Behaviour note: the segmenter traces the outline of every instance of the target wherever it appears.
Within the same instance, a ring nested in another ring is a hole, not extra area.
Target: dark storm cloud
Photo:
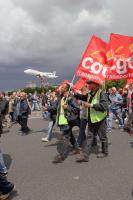
[[[110,31],[113,32],[120,30],[122,32],[122,23],[121,21],[117,27],[115,20],[123,16],[121,6],[118,16],[117,14],[116,3],[117,1],[117,6],[124,1],[106,0],[72,0],[74,1],[66,0],[5,0],[0,2],[0,72],[1,88],[13,88],[15,85],[15,77],[17,77],[16,84],[19,87],[24,84],[28,79],[32,80],[33,77],[27,76],[23,73],[24,69],[29,68],[37,69],[43,71],[55,71],[59,74],[60,78],[57,82],[65,78],[70,77],[71,79],[75,68],[78,64],[85,48],[91,35],[95,34],[102,37],[103,39],[108,37]],[[126,30],[130,26],[127,19]],[[128,12],[126,12],[125,18],[127,18]],[[5,81],[9,76],[9,82]]]

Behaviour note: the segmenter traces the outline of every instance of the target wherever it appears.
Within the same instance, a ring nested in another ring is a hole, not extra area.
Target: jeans
[[[17,107],[14,108],[13,117],[13,121],[17,122],[15,121],[17,121],[18,112],[17,108],[18,109]]]
[[[31,110],[34,111],[35,110],[40,111],[40,108],[38,102],[34,102],[33,100],[32,105],[32,106]]]
[[[22,116],[18,116],[18,122],[21,126],[21,128],[22,132],[27,133],[28,133],[30,129],[29,128],[27,125],[28,121],[28,116],[24,117]]]
[[[87,124],[87,119],[80,119],[80,124],[79,135],[77,141],[78,145],[81,146],[82,146],[83,141],[86,139],[86,135],[85,132]]]
[[[51,120],[50,119],[48,126],[48,132],[47,139],[50,140],[52,139],[53,135],[52,131],[55,123],[55,121]]]
[[[0,150],[0,173],[4,174],[7,173],[7,169],[5,165],[2,152]]]
[[[50,117],[50,113],[47,111],[46,111],[42,113],[43,118],[48,120]]]
[[[122,110],[120,109],[112,110],[112,108],[109,112],[109,115],[107,119],[107,127],[108,129],[112,129],[112,125],[114,114],[117,119],[118,119],[119,123],[119,127],[122,128],[123,128],[124,124],[123,123],[122,114]]]

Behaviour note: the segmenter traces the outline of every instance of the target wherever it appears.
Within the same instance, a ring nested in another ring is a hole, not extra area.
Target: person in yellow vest
[[[106,123],[106,119],[108,111],[108,101],[106,93],[102,90],[100,85],[97,83],[93,81],[88,80],[87,82],[88,86],[89,92],[87,95],[83,95],[75,94],[75,96],[76,98],[81,100],[84,101],[84,106],[86,107],[88,114],[88,130],[87,137],[83,144],[82,143],[82,148],[79,156],[76,161],[77,162],[88,162],[89,156],[91,152],[92,148],[92,146],[97,145],[96,136],[97,135],[98,135],[101,142],[101,151],[98,155],[97,157],[106,157],[108,154],[108,139],[106,133],[106,127],[107,129]]]
[[[74,150],[75,148],[76,150],[77,143],[73,134],[72,131],[73,126],[75,126],[76,125],[76,121],[74,125],[69,122],[66,116],[66,110],[70,109],[71,110],[76,109],[76,108],[73,104],[73,106],[67,101],[66,100],[68,96],[69,87],[71,87],[67,84],[64,84],[64,85],[61,92],[61,98],[58,105],[57,113],[57,117],[56,121],[57,125],[60,129],[61,135],[60,134],[60,139],[57,145],[57,149],[58,155],[54,157],[53,161],[51,162],[56,163],[60,163],[64,161],[67,157],[70,152],[71,147],[70,144],[70,142]],[[78,122],[77,121],[77,126],[78,126]]]

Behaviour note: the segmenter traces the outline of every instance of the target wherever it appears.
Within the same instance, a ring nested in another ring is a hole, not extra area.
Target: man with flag
[[[106,133],[107,126],[106,123],[106,119],[108,111],[108,101],[107,96],[103,90],[101,88],[100,84],[97,83],[93,81],[89,81],[89,79],[87,82],[89,89],[90,92],[86,95],[84,95],[76,94],[75,97],[84,101],[84,106],[86,107],[88,114],[88,134],[87,138],[84,142],[82,146],[82,149],[78,158],[77,157],[77,162],[88,162],[88,159],[91,152],[92,146],[97,145],[96,136],[97,135],[98,135],[101,142],[101,149],[102,149],[101,153],[99,153],[97,157],[104,157],[108,156],[108,139]]]
[[[107,96],[103,90],[101,89],[101,85],[104,85],[104,83],[106,76],[107,71],[106,62],[106,51],[107,43],[102,40],[94,35],[93,35],[85,51],[77,68],[75,72],[76,76],[78,76],[82,78],[85,78],[89,81],[87,81],[89,93],[85,95],[76,94],[75,97],[80,100],[84,101],[84,106],[85,106],[87,110],[88,130],[88,135],[82,146],[82,149],[79,157],[76,162],[87,162],[91,151],[92,147],[93,146],[97,145],[97,135],[99,136],[101,143],[101,150],[102,148],[101,154],[97,157],[104,157],[108,155],[108,141],[106,133],[106,119],[108,111],[108,101]]]

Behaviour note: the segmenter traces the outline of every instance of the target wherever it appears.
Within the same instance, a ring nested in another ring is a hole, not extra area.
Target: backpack
[[[79,116],[80,112],[80,109],[76,107],[71,105],[71,109],[69,110],[66,109],[65,112],[66,113],[64,113],[69,125],[73,127],[74,126],[79,126],[80,116],[79,118],[80,114]]]

